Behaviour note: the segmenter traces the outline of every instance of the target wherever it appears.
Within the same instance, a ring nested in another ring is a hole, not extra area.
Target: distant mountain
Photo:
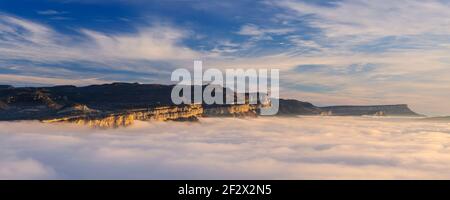
[[[418,114],[411,110],[408,106],[404,104],[394,105],[384,105],[362,106],[340,106],[318,107],[310,103],[296,100],[286,100],[280,99],[280,107],[278,115],[315,115],[350,116],[362,116],[366,115],[379,116],[423,116]]]
[[[418,114],[413,111],[405,104],[400,104],[398,105],[383,105],[361,106],[338,106],[320,107],[323,111],[332,113],[332,115],[345,116],[371,115],[382,116],[423,116]]]
[[[319,108],[308,102],[304,102],[296,100],[290,99],[279,99],[279,108],[278,115],[317,115],[322,114],[323,110]]]
[[[0,86],[0,120],[38,120],[49,122],[66,121],[102,127],[113,127],[131,124],[135,120],[159,120],[196,121],[198,117],[234,117],[257,116],[261,107],[269,106],[270,102],[259,103],[251,106],[248,102],[254,95],[245,94],[246,102],[224,105],[220,104],[208,105],[204,103],[183,105],[174,105],[171,100],[171,93],[174,86],[169,85],[127,83],[111,83],[113,84],[94,85],[82,87],[70,86],[40,87],[24,87]],[[349,116],[371,115],[388,116],[392,115],[407,116],[419,116],[405,105],[355,106],[343,106],[317,107],[310,103],[296,100],[280,99],[278,115],[339,115]],[[216,95],[229,96],[236,98],[236,93],[229,89],[223,88],[215,93]],[[199,86],[202,92],[206,86]],[[191,86],[191,90],[192,94],[195,86]]]

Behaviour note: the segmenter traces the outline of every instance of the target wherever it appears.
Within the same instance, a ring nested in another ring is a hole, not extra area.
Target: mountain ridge
[[[127,83],[118,83],[92,85],[80,87],[69,85],[63,85],[51,87],[14,87],[7,85],[0,85],[0,121],[21,120],[39,120],[45,122],[65,121],[102,127],[114,127],[131,124],[135,120],[154,120],[197,121],[199,117],[255,117],[259,115],[259,110],[263,107],[268,106],[267,102],[259,102],[255,105],[248,104],[249,94],[245,94],[246,99],[244,103],[236,103],[229,105],[208,105],[204,103],[175,105],[171,100],[171,92],[174,85]],[[420,116],[408,108],[407,104],[391,105],[359,106],[340,106],[318,107],[310,103],[292,99],[279,99],[279,109],[278,116],[307,115],[369,115],[386,116],[390,115],[415,116]],[[233,95],[236,101],[236,93],[226,88],[213,93],[225,96]],[[192,90],[196,86],[191,86]]]

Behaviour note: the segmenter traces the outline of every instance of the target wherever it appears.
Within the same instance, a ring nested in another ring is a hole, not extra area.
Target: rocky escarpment
[[[258,105],[242,104],[240,105],[229,105],[205,106],[204,109],[203,116],[206,117],[227,117],[225,116],[232,117],[256,117],[258,112]]]
[[[257,106],[245,104],[241,105],[208,106],[206,107],[200,104],[194,104],[192,105],[166,106],[144,109],[128,110],[124,112],[108,113],[103,113],[97,111],[93,112],[88,108],[84,106],[83,110],[89,111],[77,116],[64,117],[42,120],[42,121],[47,123],[62,122],[68,122],[98,128],[114,128],[132,125],[136,120],[143,121],[198,121],[199,117],[257,117]]]
[[[291,99],[287,100],[283,99],[279,99],[279,110],[278,114],[281,115],[318,115],[322,113],[323,111],[319,108],[308,102],[304,102],[296,100]]]
[[[171,100],[171,93],[173,86],[167,85],[144,84],[130,83],[112,83],[114,84],[95,85],[83,87],[67,86],[45,87],[39,88],[23,87],[25,88],[0,87],[0,120],[38,120],[46,122],[70,122],[80,124],[84,124],[95,127],[111,127],[126,126],[131,124],[136,120],[154,120],[165,121],[169,120],[180,121],[196,121],[200,117],[233,117],[256,116],[258,109],[258,105],[249,105],[248,102],[242,104],[220,105],[193,104],[187,105],[174,105]],[[218,91],[217,94],[237,96],[232,90],[223,89],[222,91]]]
[[[233,91],[224,88],[214,93],[225,97],[235,97],[235,102],[231,104],[216,104],[210,105],[205,103],[182,105],[173,105],[171,98],[171,93],[174,86],[168,85],[125,83],[112,83],[114,84],[94,85],[84,87],[66,86],[44,87],[26,87],[16,88],[9,86],[0,86],[0,121],[15,120],[38,120],[46,122],[69,122],[103,128],[125,126],[132,124],[136,120],[154,120],[165,121],[169,120],[180,121],[196,121],[200,117],[256,117],[262,107],[271,106],[271,101],[265,96],[255,105],[248,104],[250,100],[262,94],[245,94],[245,102],[237,103],[237,95]],[[321,115],[358,116],[365,115],[388,116],[392,115],[403,116],[420,116],[404,105],[356,106],[343,106],[317,107],[310,103],[296,100],[289,100],[279,99],[279,115]],[[201,86],[203,90],[206,86]]]
[[[77,124],[86,125],[91,127],[104,128],[115,128],[123,126],[127,126],[133,124],[135,120],[146,121],[152,120],[159,121],[166,121],[170,120],[179,121],[196,121],[198,117],[203,114],[203,109],[201,105],[185,105],[183,106],[167,106],[145,109],[129,110],[125,112],[111,113],[99,113],[65,117],[51,119],[47,120],[43,120],[43,122],[51,123],[54,122],[69,122]]]
[[[307,102],[303,102],[296,100],[286,100],[280,99],[279,110],[278,115],[315,115],[338,116],[362,116],[366,115],[377,116],[423,116],[416,113],[410,109],[406,104],[392,105],[385,105],[363,106],[340,106],[318,107],[312,104]]]
[[[321,109],[334,115],[341,116],[359,116],[363,115],[386,116],[421,116],[413,111],[405,104],[401,104],[397,105],[385,105],[363,106],[338,106],[322,107]]]

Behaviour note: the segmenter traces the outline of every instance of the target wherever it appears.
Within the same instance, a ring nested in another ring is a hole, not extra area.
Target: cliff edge
[[[338,116],[366,116],[364,115],[373,116],[423,116],[411,110],[406,104],[390,105],[381,105],[359,106],[339,106],[317,107],[310,103],[296,100],[288,100],[280,99],[280,103],[278,115],[315,115]]]
[[[365,115],[382,116],[423,116],[413,111],[405,104],[399,104],[397,105],[383,105],[361,106],[338,106],[320,107],[323,111],[332,113],[332,115],[341,116],[361,116]]]
[[[145,84],[131,83],[111,83],[113,84],[94,85],[83,87],[70,86],[40,87],[20,87],[16,88],[9,86],[0,86],[0,121],[19,120],[39,120],[45,122],[70,122],[80,124],[84,124],[96,127],[111,127],[126,126],[132,124],[134,120],[154,120],[165,121],[169,120],[180,121],[197,121],[199,117],[252,117],[257,116],[258,109],[258,105],[251,105],[246,102],[239,104],[237,103],[229,105],[207,105],[203,103],[198,104],[180,105],[173,104],[171,98],[172,85]],[[216,94],[225,95],[237,95],[232,91],[222,88],[222,92],[218,90]]]
[[[82,87],[71,86],[39,87],[14,87],[7,85],[0,85],[0,121],[19,120],[39,120],[45,122],[69,122],[103,128],[125,126],[132,124],[134,120],[154,120],[165,121],[169,120],[180,121],[197,121],[199,117],[257,117],[260,108],[268,106],[271,102],[265,100],[254,105],[248,103],[249,99],[253,98],[255,94],[245,94],[245,102],[223,105],[216,104],[208,105],[203,102],[197,104],[181,105],[174,105],[171,100],[171,92],[174,86],[169,85],[127,83],[111,83],[113,84],[94,85]],[[304,102],[292,99],[279,99],[279,116],[308,115],[360,116],[364,115],[385,116],[422,116],[410,110],[405,104],[395,105],[353,106],[340,106],[318,107],[308,102]],[[216,95],[228,96],[232,95],[236,98],[237,93],[225,88],[215,91]]]

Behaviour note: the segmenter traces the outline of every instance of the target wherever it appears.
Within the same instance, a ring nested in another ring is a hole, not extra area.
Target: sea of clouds
[[[78,126],[71,124],[46,124],[38,122],[0,122],[0,179],[450,179],[450,123],[424,121],[415,119],[347,117],[295,117],[289,118],[261,117],[255,119],[211,118],[203,119],[198,123],[166,122],[138,122],[130,127],[104,130]]]

